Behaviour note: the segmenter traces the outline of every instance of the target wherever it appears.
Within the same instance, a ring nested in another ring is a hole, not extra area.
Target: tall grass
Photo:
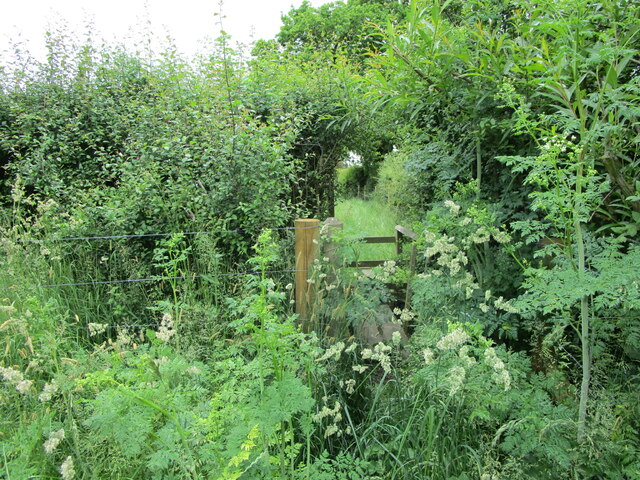
[[[395,226],[397,222],[397,215],[391,208],[376,200],[365,200],[354,198],[341,201],[336,207],[336,217],[344,223],[344,233],[347,238],[375,236],[393,236]],[[396,255],[394,244],[361,244],[359,255],[360,260],[383,260],[394,259]]]

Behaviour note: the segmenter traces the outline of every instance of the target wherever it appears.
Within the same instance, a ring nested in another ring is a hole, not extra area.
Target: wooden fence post
[[[309,320],[308,316],[309,312],[310,300],[312,297],[312,286],[307,281],[309,277],[308,273],[309,269],[316,257],[317,247],[319,239],[320,229],[320,221],[316,219],[295,219],[295,247],[296,269],[296,287],[295,291],[296,305],[296,312],[299,316],[299,321],[303,323],[303,328],[308,327]]]

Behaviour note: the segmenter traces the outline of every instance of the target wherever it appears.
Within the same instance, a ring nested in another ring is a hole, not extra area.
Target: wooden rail
[[[407,243],[407,239],[411,241],[415,241],[417,237],[416,233],[400,225],[396,225],[395,230],[395,236],[386,236],[364,237],[359,240],[364,243],[375,244],[396,244],[396,252],[399,256],[401,254],[403,245]],[[356,268],[371,268],[382,265],[389,260],[363,260],[361,261],[353,262],[348,266]]]

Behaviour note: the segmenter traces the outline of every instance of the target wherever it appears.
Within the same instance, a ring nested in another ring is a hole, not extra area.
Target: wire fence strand
[[[258,275],[264,273],[260,271],[249,271],[245,272],[220,273],[212,274],[204,274],[180,276],[162,276],[137,279],[111,280],[86,282],[68,283],[37,285],[36,288],[45,288],[68,287],[83,286],[102,285],[117,284],[138,283],[158,281],[197,279],[211,277],[235,277],[251,275]],[[273,274],[296,273],[301,270],[289,269],[291,270],[272,270],[263,272],[266,274]]]
[[[190,236],[201,235],[226,234],[243,234],[255,230],[289,231],[296,230],[303,230],[320,228],[320,225],[312,225],[314,226],[296,227],[272,227],[256,226],[242,227],[237,229],[231,230],[196,231],[192,232],[156,233],[134,234],[111,235],[87,236],[35,239],[28,239],[21,242],[25,243],[38,243],[61,242],[82,241],[141,238],[168,237],[178,235]]]

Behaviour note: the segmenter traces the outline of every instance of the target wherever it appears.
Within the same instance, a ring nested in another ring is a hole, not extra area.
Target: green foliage
[[[355,165],[337,170],[338,176],[337,180],[338,186],[338,193],[341,198],[346,199],[356,197],[363,198],[367,190],[368,179],[364,167],[358,165]]]
[[[326,3],[318,7],[312,7],[308,1],[304,1],[300,7],[292,9],[281,18],[283,23],[277,36],[278,42],[290,50],[295,50],[310,46],[330,53],[334,56],[345,55],[351,62],[362,62],[368,53],[380,49],[383,45],[377,29],[389,22],[396,22],[403,16],[405,7],[403,3],[389,0],[350,0],[346,2],[339,1]]]
[[[374,197],[384,204],[399,208],[406,208],[414,197],[409,190],[409,185],[412,179],[416,179],[407,169],[407,154],[402,152],[394,152],[386,156],[382,162],[378,171],[378,176],[374,192]]]
[[[474,184],[468,186],[458,186],[458,191],[453,200],[447,200],[427,213],[423,227],[424,233],[420,251],[424,260],[423,272],[411,283],[414,291],[413,306],[422,322],[445,324],[449,321],[461,321],[466,317],[480,320],[489,334],[497,333],[501,337],[516,339],[522,334],[519,317],[515,316],[516,310],[507,299],[513,296],[517,281],[515,265],[509,258],[506,250],[511,242],[511,238],[498,223],[497,216],[493,207],[473,198],[476,188]]]
[[[171,49],[158,56],[88,42],[77,48],[62,30],[48,35],[48,59],[41,64],[23,55],[16,64],[0,68],[0,346],[1,472],[7,477],[85,478],[344,479],[514,479],[637,478],[639,454],[639,268],[638,93],[639,6],[633,1],[423,0],[352,0],[312,8],[308,2],[288,13],[277,41],[258,42],[251,61],[229,48],[227,35],[212,44],[211,54],[188,62]],[[346,230],[310,268],[312,333],[303,333],[292,310],[293,286],[267,272],[291,267],[291,236],[283,228],[296,216],[333,214],[335,167],[353,151],[363,159],[345,183],[379,182],[374,195],[391,206],[346,201],[338,215],[349,226],[357,224],[341,212],[366,218],[355,235]],[[380,224],[394,223],[396,211],[415,222],[418,271],[406,296],[404,256],[365,272],[345,266],[366,256],[358,235],[385,234]]]

